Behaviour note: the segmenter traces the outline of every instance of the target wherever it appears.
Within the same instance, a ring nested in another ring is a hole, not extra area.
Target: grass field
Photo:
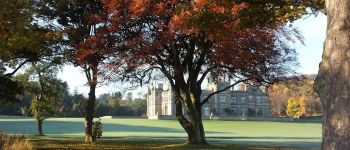
[[[212,145],[220,145],[225,147],[218,147],[225,149],[233,146],[254,147],[282,147],[306,149],[319,149],[321,140],[321,123],[309,123],[273,122],[251,121],[223,121],[205,120],[204,123],[208,142]],[[186,134],[177,121],[173,120],[155,120],[119,118],[117,119],[103,119],[103,137],[99,143],[108,147],[109,144],[118,143],[124,144],[123,148],[127,148],[128,143],[134,143],[131,145],[137,145],[150,147],[169,146],[172,148],[176,148],[178,144],[186,142]],[[61,145],[77,144],[81,143],[84,133],[83,122],[83,118],[57,118],[47,119],[44,123],[44,132],[47,136],[41,137],[35,136],[36,132],[35,121],[31,118],[0,117],[0,129],[11,134],[24,134],[34,141],[42,145],[63,146]],[[180,146],[180,149],[184,148]]]

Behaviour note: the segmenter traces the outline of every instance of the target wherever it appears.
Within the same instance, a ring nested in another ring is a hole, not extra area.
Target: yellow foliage
[[[302,97],[293,97],[288,99],[287,109],[286,111],[287,115],[295,118],[299,118],[300,116],[305,115],[306,111],[306,99],[303,95]]]

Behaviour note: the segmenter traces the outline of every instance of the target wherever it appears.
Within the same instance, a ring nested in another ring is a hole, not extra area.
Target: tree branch
[[[251,79],[244,79],[239,81],[238,81],[233,84],[231,84],[231,85],[224,88],[220,90],[214,92],[210,94],[200,103],[201,105],[202,106],[209,101],[210,98],[216,94],[220,93],[227,90],[228,89],[232,87],[233,87],[239,83],[245,82]]]
[[[216,67],[213,67],[209,68],[203,73],[201,77],[198,81],[200,83],[202,83],[205,78],[206,77],[209,72],[210,74],[210,70],[211,71]]]
[[[91,69],[90,67],[86,67],[85,69],[84,67],[84,70],[86,77],[89,83],[90,81],[91,83],[92,78],[91,77],[91,71],[90,73]]]
[[[10,73],[6,73],[8,74],[3,75],[3,77],[8,78],[14,75],[22,66],[31,61],[31,59],[28,59],[24,61],[25,62],[20,63],[18,67],[13,71]]]

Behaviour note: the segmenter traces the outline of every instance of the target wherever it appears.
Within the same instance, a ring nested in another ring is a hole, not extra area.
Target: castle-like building
[[[204,117],[209,116],[242,116],[265,117],[269,117],[269,102],[265,90],[259,87],[254,86],[250,86],[243,84],[239,90],[232,88],[223,92],[216,94],[210,98],[209,102],[203,105],[202,110],[202,114]],[[165,91],[162,83],[157,86],[151,86],[148,91],[147,96],[147,115],[149,119],[154,119],[159,118],[156,116],[166,116],[170,117],[175,118],[175,95],[173,91],[169,85]],[[206,89],[203,89],[201,96],[201,100],[205,98],[211,93],[215,91],[219,90],[228,86],[228,84],[222,83],[209,83]]]

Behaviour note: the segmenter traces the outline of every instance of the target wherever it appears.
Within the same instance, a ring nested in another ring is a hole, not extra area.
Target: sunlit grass
[[[57,147],[63,146],[72,147],[77,146],[86,148],[97,147],[119,147],[117,149],[124,147],[131,149],[143,147],[146,148],[163,149],[161,148],[177,149],[188,148],[185,144],[187,135],[176,120],[153,120],[129,118],[103,119],[103,137],[99,142],[93,145],[89,145],[83,144],[84,127],[82,118],[56,118],[48,119],[44,124],[44,133],[48,136],[40,137],[34,136],[36,133],[35,120],[30,118],[0,118],[0,128],[8,133],[24,134],[34,141],[38,145]],[[256,147],[260,148],[273,147],[319,148],[321,139],[321,123],[302,123],[280,122],[246,121],[223,121],[205,120],[204,123],[207,139],[210,145],[204,147],[215,149],[229,149],[229,147]]]

